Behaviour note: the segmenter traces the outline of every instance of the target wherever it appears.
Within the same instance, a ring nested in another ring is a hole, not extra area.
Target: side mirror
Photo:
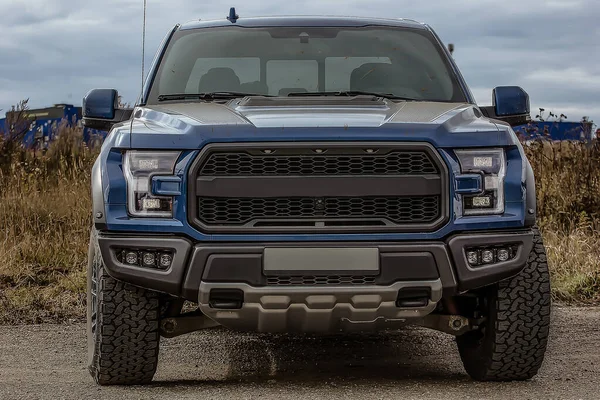
[[[94,89],[87,93],[83,100],[83,118],[106,119],[113,119],[115,115],[115,111],[118,107],[118,92],[114,89]]]
[[[116,89],[94,89],[87,93],[83,100],[82,114],[83,120],[83,125],[87,128],[95,129],[103,131],[109,131],[115,124],[129,119],[132,113],[132,109],[118,109],[118,101],[119,97]]]
[[[480,107],[481,111],[486,117],[500,121],[513,127],[526,124],[531,121],[529,96],[521,87],[515,86],[501,86],[493,89],[492,94],[492,106]]]
[[[525,115],[529,115],[530,111],[529,95],[521,88],[516,86],[502,86],[493,89],[492,96],[493,105],[495,109],[495,112],[498,117],[503,117]]]

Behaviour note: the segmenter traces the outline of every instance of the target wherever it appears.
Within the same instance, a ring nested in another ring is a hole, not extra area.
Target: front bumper
[[[200,308],[205,314],[223,325],[244,330],[279,331],[349,330],[358,327],[379,328],[397,320],[422,317],[432,312],[440,298],[492,284],[519,273],[524,266],[532,248],[533,234],[530,229],[510,232],[456,234],[443,241],[384,243],[363,242],[311,243],[230,243],[224,244],[194,243],[184,238],[172,236],[137,236],[101,233],[98,238],[103,259],[109,274],[115,278],[141,287],[166,293],[199,303]],[[265,249],[376,249],[378,256],[378,268],[376,272],[368,271],[345,270],[343,265],[334,266],[328,271],[289,269],[286,265],[265,272]],[[124,249],[170,249],[174,254],[172,266],[166,271],[127,265],[118,261],[116,254]],[[502,246],[512,245],[517,250],[511,260],[472,268],[466,260],[466,248]],[[225,307],[211,299],[212,294],[220,292],[239,293],[240,304]],[[400,297],[412,291],[425,291],[428,299],[413,304],[401,302]],[[347,277],[360,274],[365,281],[358,284],[344,284],[336,279],[342,276]],[[286,280],[288,274],[297,277],[307,277],[309,284]],[[317,284],[315,275],[333,276],[331,282],[326,279]]]

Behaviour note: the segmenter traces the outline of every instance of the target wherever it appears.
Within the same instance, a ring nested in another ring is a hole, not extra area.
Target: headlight
[[[464,215],[500,214],[504,212],[504,181],[506,170],[506,163],[504,149],[475,149],[473,150],[457,150],[455,153],[459,160],[462,173],[477,173],[482,174],[483,193],[475,195],[463,195]]]
[[[123,164],[124,173],[127,183],[127,188],[128,210],[131,215],[141,217],[172,217],[172,213],[173,197],[163,196],[154,196],[151,192],[151,180],[153,175],[173,175],[175,164],[181,152],[141,151],[126,151]]]

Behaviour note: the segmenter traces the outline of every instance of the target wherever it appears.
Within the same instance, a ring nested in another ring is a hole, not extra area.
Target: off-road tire
[[[481,381],[501,381],[526,380],[536,375],[543,361],[548,341],[551,309],[550,279],[545,248],[539,231],[534,229],[534,245],[524,269],[517,275],[501,282],[485,291],[485,298],[487,314],[485,322],[479,331],[470,332],[457,338],[458,348],[466,371],[473,379]]]
[[[97,233],[93,230],[91,234],[88,257],[88,303],[87,307],[88,329],[88,368],[95,381],[101,385],[125,385],[146,384],[151,382],[157,368],[160,336],[159,331],[159,297],[158,293],[139,288],[114,279],[106,272],[98,246]]]

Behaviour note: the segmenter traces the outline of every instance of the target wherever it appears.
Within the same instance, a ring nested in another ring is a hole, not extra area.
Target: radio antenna
[[[142,69],[141,74],[142,74],[141,78],[142,88],[142,96],[143,94],[144,87],[145,81],[145,52],[146,30],[146,20],[147,0],[143,0],[143,23],[142,44]]]

